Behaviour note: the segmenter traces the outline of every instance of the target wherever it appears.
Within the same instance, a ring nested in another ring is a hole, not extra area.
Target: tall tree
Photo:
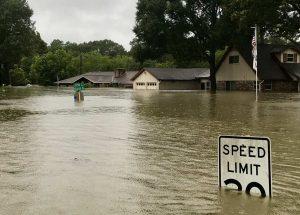
[[[226,36],[228,31],[227,26],[228,20],[225,12],[224,1],[220,0],[169,0],[167,19],[171,29],[176,29],[176,33],[181,35],[181,40],[182,40],[194,45],[198,50],[207,60],[209,62],[211,74],[211,90],[216,91],[216,53],[218,49],[223,49],[227,41]]]
[[[300,46],[300,1],[298,0],[282,0],[282,2],[279,9],[279,20],[278,24],[275,29],[275,36],[283,37],[284,38],[291,42]]]
[[[133,30],[136,36],[132,43],[132,49],[131,51],[135,58],[142,62],[147,59],[156,59],[160,58],[167,53],[167,46],[168,42],[167,35],[168,27],[165,18],[167,6],[167,0],[139,0],[137,4],[136,24]]]
[[[55,40],[52,42],[57,42],[60,46],[64,47],[67,51],[71,51],[78,54],[80,53],[97,52],[97,53],[102,55],[114,57],[118,55],[123,55],[127,54],[125,48],[121,45],[111,40],[103,40],[93,41],[77,44],[68,42],[64,44],[64,43],[59,44],[60,40]]]
[[[34,24],[31,19],[33,12],[30,8],[26,0],[1,0],[0,3],[1,12],[0,15],[0,83],[9,83],[9,70],[14,67],[14,64],[18,64],[23,56],[27,56],[31,55],[35,52],[42,52],[41,50],[45,45],[38,34],[35,32]]]
[[[277,25],[282,20],[279,20],[279,8],[283,0],[262,0],[264,1],[258,0],[233,0],[228,2],[228,8],[227,6],[228,11],[231,15],[232,21],[236,23],[237,31],[245,33],[248,32],[251,27],[257,26],[259,30],[258,35],[259,41],[263,43]]]
[[[259,30],[259,40],[262,44],[266,41],[282,40],[282,39],[299,45],[300,29],[300,0],[241,0],[233,0],[228,3],[228,8],[231,12],[230,11],[232,21],[236,23],[237,29],[242,32],[247,32],[252,26],[257,25]]]

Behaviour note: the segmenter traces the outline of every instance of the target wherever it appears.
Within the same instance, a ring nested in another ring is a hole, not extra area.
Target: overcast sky
[[[133,39],[134,35],[132,31],[135,23],[135,16],[137,0],[28,0],[29,5],[34,11],[33,19],[36,23],[36,29],[40,32],[43,39],[49,44],[54,39],[59,39],[65,41],[78,42],[82,42],[94,40],[110,39],[123,45],[128,51],[130,48],[129,42]]]

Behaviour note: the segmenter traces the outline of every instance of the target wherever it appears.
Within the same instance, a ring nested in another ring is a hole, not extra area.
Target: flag
[[[252,46],[253,62],[253,68],[256,72],[257,70],[257,40],[256,31],[255,34],[252,40]]]

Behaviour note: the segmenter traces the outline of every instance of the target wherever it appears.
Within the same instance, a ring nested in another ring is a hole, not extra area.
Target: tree
[[[165,18],[167,6],[167,1],[163,0],[139,0],[137,4],[136,23],[134,30],[136,37],[131,43],[132,47],[131,53],[134,55],[135,59],[139,60],[141,63],[147,59],[157,59],[163,57],[167,52],[167,47],[168,41],[167,37],[168,27]]]
[[[49,47],[49,51],[53,51],[51,52],[56,51],[62,49],[66,46],[65,45],[63,41],[58,39],[54,39],[51,43]]]
[[[275,36],[277,36],[282,37],[295,44],[299,46],[300,46],[300,40],[299,42],[300,34],[300,4],[299,0],[282,0],[282,4],[280,5],[279,12],[280,13],[279,18],[280,21],[276,27],[274,31]]]
[[[233,0],[228,3],[228,13],[230,13],[232,21],[235,22],[238,33],[247,34],[251,34],[251,27],[257,26],[259,31],[258,32],[258,36],[259,42],[264,43],[266,38],[267,38],[281,20],[278,19],[279,15],[279,8],[283,0],[242,0],[244,1],[238,0]]]
[[[216,91],[216,53],[218,49],[223,49],[227,41],[227,24],[230,23],[225,8],[225,2],[221,0],[169,0],[168,12],[166,17],[170,27],[177,35],[180,35],[179,39],[191,45],[199,51],[197,52],[209,61],[210,70],[211,90]]]
[[[62,41],[58,40],[54,40],[53,43],[56,42],[58,46],[62,47],[76,55],[83,53],[95,52],[102,55],[109,56],[113,57],[119,55],[126,55],[127,53],[124,47],[121,45],[117,43],[110,40],[106,40],[94,41],[87,42],[78,44],[74,43],[68,42],[64,44]]]
[[[29,82],[26,78],[26,77],[25,73],[23,69],[18,67],[19,66],[15,65],[15,68],[10,70],[9,73],[10,71],[11,80],[11,84],[14,86],[23,86],[29,83]]]
[[[53,52],[48,52],[47,54],[39,56],[35,56],[33,59],[33,62],[31,66],[30,76],[34,79],[40,84],[47,85],[53,85],[53,83],[57,80],[57,76],[59,79],[63,79],[74,76],[74,75],[78,74],[78,72],[72,60],[72,56],[65,51],[65,50],[60,49]]]
[[[16,64],[18,64],[23,56],[29,56],[35,53],[43,52],[41,50],[45,45],[41,39],[38,33],[35,31],[34,24],[30,19],[33,13],[28,4],[26,0],[1,0],[0,3],[1,12],[0,17],[0,69],[1,67],[0,82],[3,83],[8,83],[9,79],[9,70]]]
[[[230,12],[232,20],[236,23],[237,29],[243,34],[249,34],[249,29],[255,25],[259,26],[258,27],[259,33],[259,42],[264,43],[268,41],[279,41],[281,44],[285,39],[285,43],[290,42],[297,44],[299,44],[300,30],[300,4],[299,0],[242,0],[232,0],[228,5],[228,9]]]

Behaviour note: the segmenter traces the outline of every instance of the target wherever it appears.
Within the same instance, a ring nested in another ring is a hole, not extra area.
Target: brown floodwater
[[[219,92],[213,95],[207,92],[152,92],[112,89],[90,89],[85,91],[85,102],[80,104],[74,103],[72,89],[40,88],[22,88],[0,89],[0,214],[181,214],[300,214],[300,94],[274,93],[261,94],[257,104],[254,92]],[[273,199],[263,198],[218,188],[217,157],[217,141],[220,134],[267,136],[272,139],[273,181]]]

